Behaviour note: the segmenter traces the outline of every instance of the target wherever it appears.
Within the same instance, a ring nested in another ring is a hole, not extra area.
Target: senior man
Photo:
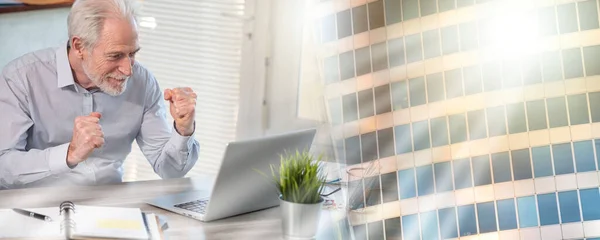
[[[0,74],[0,122],[3,126],[0,132],[0,189],[40,186],[63,185],[95,185],[122,182],[122,164],[131,149],[134,138],[154,170],[162,178],[182,177],[193,167],[198,158],[199,144],[194,139],[196,94],[189,88],[165,89],[164,96],[154,76],[134,59],[140,49],[133,2],[125,0],[79,0],[74,4],[68,17],[69,41],[61,47],[36,51],[25,55],[9,63]],[[172,115],[174,122],[167,122],[167,110]],[[164,100],[169,101],[170,109],[166,108]]]

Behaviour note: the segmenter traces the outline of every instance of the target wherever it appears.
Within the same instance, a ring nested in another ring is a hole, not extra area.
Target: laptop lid
[[[316,129],[308,129],[249,140],[234,142],[228,144],[217,176],[213,186],[207,211],[204,217],[205,221],[223,218],[272,207],[279,205],[279,200],[275,185],[272,182],[270,165],[280,166],[280,155],[310,149],[316,133]],[[261,175],[259,171],[267,176]]]

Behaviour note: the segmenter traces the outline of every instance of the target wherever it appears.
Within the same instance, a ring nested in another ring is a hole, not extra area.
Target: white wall
[[[334,161],[333,151],[330,134],[330,124],[324,121],[322,115],[322,109],[319,103],[321,93],[314,86],[320,84],[320,79],[316,73],[314,64],[315,57],[307,53],[307,45],[312,39],[306,29],[312,29],[306,25],[312,22],[307,20],[308,6],[307,0],[272,0],[268,1],[257,1],[259,4],[257,9],[269,8],[269,15],[267,37],[269,46],[266,50],[266,55],[269,59],[269,65],[261,81],[257,78],[257,83],[265,87],[264,95],[266,102],[263,118],[264,135],[278,134],[296,130],[310,128],[317,128],[318,132],[312,148],[315,153],[324,154],[328,161]],[[257,21],[266,16],[256,15]]]
[[[61,8],[57,9],[42,10],[14,13],[0,14],[0,69],[4,67],[10,61],[28,52],[44,48],[57,46],[68,39],[67,30],[67,19],[69,8]]]
[[[266,134],[274,134],[299,129],[311,127],[315,127],[318,123],[314,121],[298,118],[298,98],[302,67],[301,64],[303,40],[303,30],[305,22],[305,12],[306,2],[302,0],[283,1],[271,0],[271,17],[269,31],[270,48],[268,54],[270,58],[266,81],[266,99],[268,110],[266,129]]]

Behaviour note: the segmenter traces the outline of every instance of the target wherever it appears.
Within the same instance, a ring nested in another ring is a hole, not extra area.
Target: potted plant
[[[322,195],[326,177],[323,173],[323,169],[320,156],[315,159],[308,151],[297,152],[294,154],[282,155],[280,159],[280,166],[278,167],[271,165],[271,174],[279,195],[282,214],[282,228],[284,237],[288,239],[308,239],[315,238],[318,228],[323,200]]]

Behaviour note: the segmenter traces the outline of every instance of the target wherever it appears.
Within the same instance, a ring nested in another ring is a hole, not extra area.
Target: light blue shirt
[[[185,137],[178,134],[174,129],[174,123],[167,121],[167,111],[161,90],[153,75],[136,61],[132,69],[132,74],[122,95],[114,97],[97,90],[88,91],[74,81],[67,55],[66,43],[63,47],[40,50],[23,56],[11,62],[4,68],[0,77],[0,189],[60,185],[89,185],[106,184],[122,182],[124,160],[130,152],[134,138],[156,173],[163,178],[183,177],[194,165],[198,157],[199,145],[193,136]],[[67,166],[66,159],[67,149],[72,137],[74,119],[79,116],[87,116],[92,112],[100,112],[102,116],[100,122],[105,140],[104,146],[93,151],[89,158],[72,169]]]

